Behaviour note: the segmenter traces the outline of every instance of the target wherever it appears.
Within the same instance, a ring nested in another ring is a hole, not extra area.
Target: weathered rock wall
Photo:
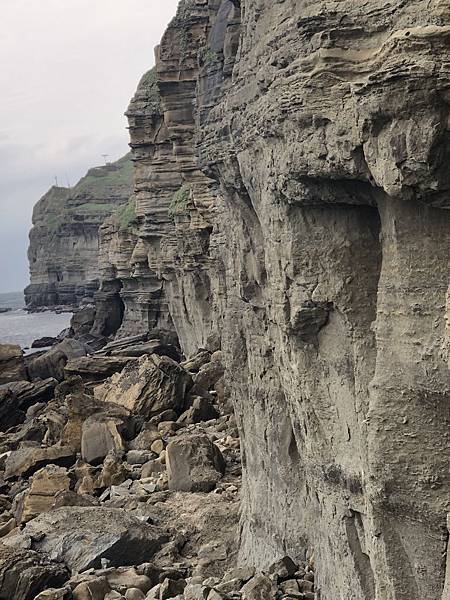
[[[441,600],[444,584],[450,490],[448,306],[450,231],[448,156],[450,12],[444,2],[316,2],[292,0],[185,0],[157,50],[156,83],[160,97],[155,105],[151,93],[140,88],[128,112],[136,180],[136,223],[131,234],[122,234],[124,275],[115,275],[126,310],[121,333],[172,321],[187,355],[221,338],[227,369],[227,378],[240,426],[244,471],[241,560],[263,568],[280,555],[314,552],[321,600],[418,600],[423,597]]]
[[[449,374],[445,354],[445,307],[449,276],[450,216],[446,159],[449,150],[448,115],[448,10],[440,3],[371,3],[243,2],[241,38],[231,86],[226,86],[225,98],[203,118],[202,161],[220,182],[225,205],[221,226],[226,233],[227,303],[223,337],[229,383],[241,423],[246,477],[241,554],[247,562],[266,564],[276,553],[314,548],[323,598],[390,599],[441,598],[444,581],[449,485]]]
[[[28,252],[30,272],[30,284],[25,291],[26,304],[30,309],[44,306],[67,305],[77,306],[85,299],[92,299],[99,282],[98,230],[103,221],[129,199],[133,189],[130,157],[128,155],[114,163],[93,169],[72,188],[52,187],[49,191],[36,205],[33,212],[33,227],[30,233],[30,243]]]

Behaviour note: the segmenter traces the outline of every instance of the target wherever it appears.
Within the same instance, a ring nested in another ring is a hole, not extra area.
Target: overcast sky
[[[1,0],[0,69],[0,292],[21,290],[28,282],[28,269],[26,255],[33,206],[54,182],[55,175],[60,185],[73,184],[91,167],[102,163],[102,154],[109,154],[112,161],[127,153],[128,134],[123,114],[142,74],[154,64],[153,48],[159,41],[166,25],[175,13],[178,0]]]

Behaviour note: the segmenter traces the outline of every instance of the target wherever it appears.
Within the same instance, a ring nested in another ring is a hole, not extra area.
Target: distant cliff
[[[28,253],[30,273],[30,284],[25,290],[25,299],[28,308],[37,308],[45,306],[70,305],[77,306],[84,300],[92,299],[95,291],[98,287],[98,230],[104,220],[128,202],[133,190],[131,157],[127,155],[114,163],[92,169],[72,188],[52,187],[34,207],[33,216],[33,227],[30,233],[30,243]]]

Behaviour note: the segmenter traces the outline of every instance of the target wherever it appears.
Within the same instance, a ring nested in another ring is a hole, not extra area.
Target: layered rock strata
[[[99,284],[99,251],[98,230],[105,218],[127,202],[132,192],[132,169],[130,159],[128,155],[118,161],[105,166],[92,169],[73,188],[53,187],[36,205],[33,212],[33,227],[30,233],[30,244],[28,252],[30,272],[30,284],[25,291],[25,299],[28,308],[51,307],[59,305],[79,306],[83,301],[91,301]]]
[[[450,216],[449,185],[446,164],[449,147],[448,118],[448,11],[442,2],[355,2],[184,1],[157,50],[156,83],[161,96],[157,119],[144,110],[138,127],[130,120],[136,172],[138,231],[132,263],[157,279],[184,351],[189,354],[220,332],[228,382],[239,420],[244,457],[244,504],[241,531],[241,560],[263,568],[280,554],[300,555],[313,547],[322,599],[341,597],[358,600],[440,599],[444,588],[450,484],[448,334],[445,318],[449,277]],[[174,226],[168,220],[169,208],[174,215]]]

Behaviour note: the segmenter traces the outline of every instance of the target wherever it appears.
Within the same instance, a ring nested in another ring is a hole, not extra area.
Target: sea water
[[[58,314],[51,311],[47,311],[38,313],[28,313],[25,309],[24,297],[22,292],[0,293],[0,309],[5,308],[13,309],[7,312],[0,312],[0,343],[5,343],[18,344],[23,348],[30,347],[34,340],[46,336],[54,337],[69,326],[72,313],[64,313]]]

